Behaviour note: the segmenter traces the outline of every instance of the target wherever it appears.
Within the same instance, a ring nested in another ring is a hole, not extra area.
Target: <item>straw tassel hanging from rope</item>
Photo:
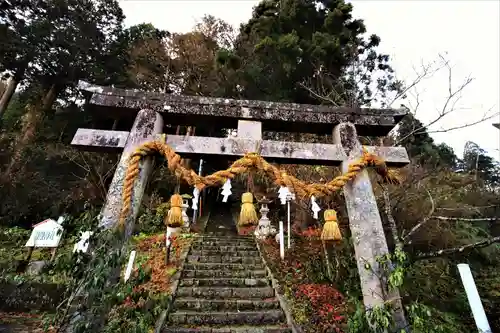
[[[253,197],[252,193],[248,192],[242,194],[242,203],[239,221],[239,226],[256,225],[258,222],[258,218],[253,202]]]
[[[239,226],[243,226],[254,225],[258,224],[258,218],[253,201],[253,195],[250,191],[253,184],[253,178],[250,172],[247,179],[247,192],[242,194],[242,204],[240,213],[240,217],[238,223]]]
[[[336,211],[332,209],[327,209],[329,210],[325,210],[324,214],[325,224],[324,224],[321,236],[321,240],[340,240],[343,238],[342,237],[338,224]]]
[[[170,199],[170,209],[165,220],[166,225],[175,228],[183,226],[182,209],[183,200],[180,194],[173,194]]]

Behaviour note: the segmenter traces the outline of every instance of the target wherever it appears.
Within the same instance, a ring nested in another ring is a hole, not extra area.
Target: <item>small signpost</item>
[[[34,225],[32,233],[30,237],[25,246],[33,248],[41,247],[56,248],[59,244],[62,236],[63,228],[61,224],[64,219],[61,217],[56,221],[52,219],[47,219],[41,222]]]
[[[50,262],[54,260],[56,253],[58,247],[61,240],[64,229],[62,225],[64,218],[62,216],[56,221],[52,219],[47,219],[34,225],[33,230],[29,239],[25,245],[25,247],[28,247],[28,252],[27,257],[25,261],[29,264],[34,248],[52,248],[52,252]],[[41,264],[40,268],[44,266]]]

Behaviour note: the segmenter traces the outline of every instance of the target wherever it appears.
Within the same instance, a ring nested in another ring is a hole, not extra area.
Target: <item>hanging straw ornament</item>
[[[321,236],[321,240],[335,240],[337,241],[342,239],[342,237],[338,224],[336,211],[332,209],[327,209],[329,210],[325,210],[324,214],[325,224],[324,224]]]
[[[316,200],[315,196],[311,196],[311,209],[313,213],[313,218],[317,220],[318,218],[318,214],[321,209],[317,203]]]
[[[183,224],[182,209],[183,200],[180,194],[175,194],[171,196],[170,201],[170,209],[165,220],[165,224],[166,223],[168,227],[174,227],[172,228],[181,227]]]
[[[242,194],[242,203],[240,215],[239,222],[238,221],[239,226],[256,225],[258,222],[258,217],[255,208],[253,204],[253,197],[252,193],[248,192]]]

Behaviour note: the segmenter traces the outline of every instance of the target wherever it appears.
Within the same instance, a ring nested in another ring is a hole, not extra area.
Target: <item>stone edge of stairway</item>
[[[180,279],[182,275],[187,258],[191,248],[192,244],[184,249],[180,256],[180,263],[179,267],[175,273],[170,280],[171,284],[169,290],[170,288],[170,299],[166,308],[160,314],[156,321],[155,326],[154,333],[161,333],[163,327],[170,311],[172,310],[174,300],[180,283]],[[203,232],[210,217],[210,210],[205,216],[199,218],[198,223],[204,223]]]

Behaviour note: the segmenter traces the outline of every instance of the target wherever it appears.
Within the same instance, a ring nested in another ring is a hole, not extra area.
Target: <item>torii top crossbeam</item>
[[[124,116],[137,113],[140,109],[148,109],[168,115],[168,123],[172,125],[186,125],[209,124],[213,123],[226,128],[236,128],[238,119],[261,121],[264,131],[292,132],[300,133],[331,134],[332,127],[340,123],[349,122],[355,124],[358,134],[364,136],[384,136],[408,113],[403,109],[383,109],[338,107],[250,100],[238,100],[222,98],[191,96],[123,89],[98,86],[80,80],[79,89],[87,93],[91,93],[89,100],[90,111],[113,115]]]

